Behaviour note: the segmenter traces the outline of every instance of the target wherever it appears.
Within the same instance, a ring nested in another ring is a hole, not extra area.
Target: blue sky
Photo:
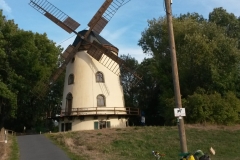
[[[141,47],[137,45],[138,41],[141,37],[141,32],[147,28],[147,20],[160,17],[161,16],[165,16],[164,7],[164,0],[132,0],[125,5],[121,7],[104,29],[101,33],[102,36],[114,45],[119,48],[119,54],[129,54],[140,62],[147,56],[142,51]],[[75,37],[74,34],[69,34],[49,20],[30,6],[28,4],[30,0],[0,0],[0,9],[2,9],[5,16],[9,19],[13,19],[18,26],[22,29],[40,33],[47,33],[49,39],[53,40],[57,45],[61,45],[65,48],[72,43]],[[202,15],[206,18],[208,18],[208,14],[215,8],[222,7],[232,14],[233,12],[236,16],[240,16],[240,0],[173,0],[172,10],[174,15],[196,12]],[[78,31],[88,28],[87,24],[105,0],[68,0],[70,1],[62,0],[47,0],[53,4],[82,25],[76,30]]]

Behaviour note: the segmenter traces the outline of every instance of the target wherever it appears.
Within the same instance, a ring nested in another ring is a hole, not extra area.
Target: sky
[[[148,25],[147,20],[160,17],[165,16],[164,5],[164,0],[131,0],[120,8],[100,34],[103,37],[119,49],[119,55],[128,54],[141,62],[145,57],[149,57],[145,54],[144,54],[140,46],[138,46],[138,42],[141,37],[141,33],[146,29]],[[56,45],[61,45],[64,49],[75,40],[75,33],[70,34],[65,31],[34,9],[28,4],[31,0],[0,0],[0,9],[2,9],[5,16],[9,19],[13,19],[20,29],[33,32],[44,33],[48,34],[48,38],[56,42]],[[214,8],[221,7],[227,10],[227,12],[235,14],[238,18],[240,15],[240,0],[173,0],[172,9],[172,13],[177,16],[181,14],[196,12],[203,16],[207,19],[209,14]],[[76,31],[80,31],[88,28],[88,23],[105,0],[47,0],[76,21],[81,24]]]

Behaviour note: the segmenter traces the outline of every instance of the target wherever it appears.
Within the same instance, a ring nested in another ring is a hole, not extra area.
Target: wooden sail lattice
[[[49,81],[48,78],[41,78],[41,80],[37,82],[37,83],[32,90],[32,92],[38,99],[42,99],[46,94],[48,91],[49,87],[48,83],[49,85]]]
[[[124,69],[129,72],[138,79],[141,80],[141,77],[130,69],[126,64],[125,61],[120,58],[115,54],[108,49],[106,48],[102,45],[95,41],[94,40],[90,47],[87,51],[88,54],[95,59],[100,63],[103,65],[115,74],[119,76],[121,74],[120,72],[120,68]]]
[[[100,34],[100,33],[107,24],[111,19],[117,11],[122,5],[126,3],[125,0],[106,0],[104,4],[102,6],[93,17],[88,24],[89,27],[98,34]],[[102,16],[99,16],[100,15]]]
[[[77,29],[80,25],[79,23],[74,20],[66,14],[60,10],[52,4],[46,0],[30,0],[30,1],[29,5],[31,6],[39,12],[51,20],[59,26],[69,33],[71,33]]]
[[[106,0],[91,20],[88,25],[90,28],[85,35],[81,35],[75,31],[80,25],[80,24],[46,0],[30,0],[29,5],[48,18],[69,33],[73,32],[78,35],[81,39],[76,46],[69,45],[67,49],[64,52],[62,56],[65,59],[63,63],[55,72],[49,79],[48,81],[44,80],[43,84],[39,83],[34,89],[34,92],[40,92],[38,97],[44,97],[41,95],[44,95],[52,84],[54,83],[65,69],[70,60],[72,59],[78,50],[81,45],[83,41],[87,41],[87,38],[92,30],[99,34],[121,6],[125,4],[131,0]],[[120,68],[123,68],[130,72],[139,79],[142,79],[138,75],[131,71],[125,64],[123,60],[102,45],[96,42],[91,43],[89,41],[90,47],[87,52],[87,53],[107,68],[117,75],[120,75]]]

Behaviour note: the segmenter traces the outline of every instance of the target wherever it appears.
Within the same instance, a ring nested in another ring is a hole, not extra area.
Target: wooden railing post
[[[6,129],[4,129],[4,142],[7,143],[7,133],[8,133]]]

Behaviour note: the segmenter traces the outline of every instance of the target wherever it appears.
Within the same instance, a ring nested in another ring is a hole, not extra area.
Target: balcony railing
[[[138,108],[122,107],[91,107],[89,108],[72,108],[71,111],[62,110],[60,116],[60,117],[67,116],[75,116],[92,115],[140,115],[140,112]]]

